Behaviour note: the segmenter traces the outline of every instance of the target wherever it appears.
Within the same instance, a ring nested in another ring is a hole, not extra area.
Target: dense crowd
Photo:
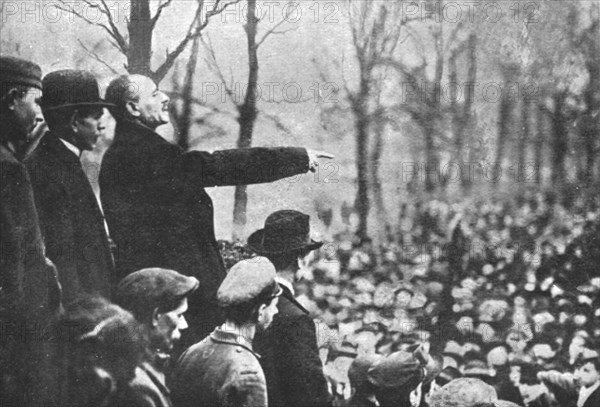
[[[336,236],[336,251],[323,251],[321,258],[316,258],[301,289],[301,301],[320,322],[323,334],[325,368],[339,396],[348,395],[348,368],[353,357],[371,353],[385,355],[418,344],[426,344],[432,354],[440,355],[440,367],[468,377],[478,378],[496,386],[500,396],[523,405],[576,406],[578,389],[573,380],[573,374],[582,354],[597,350],[596,338],[600,337],[600,282],[597,209],[595,202],[577,201],[568,209],[552,200],[552,196],[537,194],[518,204],[508,200],[495,203],[483,202],[466,205],[453,205],[440,201],[403,207],[398,235],[378,252],[369,239],[360,240],[351,233],[351,219],[347,220],[347,231]]]
[[[216,242],[212,201],[204,187],[269,182],[315,169],[328,153],[293,147],[253,148],[209,152],[181,150],[154,130],[169,122],[169,99],[149,76],[126,75],[113,79],[102,99],[93,73],[66,69],[42,76],[38,65],[18,58],[0,57],[1,106],[0,129],[1,187],[0,404],[10,406],[157,407],[228,406],[313,406],[490,407],[494,406],[593,407],[600,405],[600,302],[600,235],[597,199],[575,200],[566,208],[550,194],[454,204],[439,200],[403,205],[395,236],[389,228],[386,241],[375,242],[356,232],[354,211],[344,203],[340,211],[342,227],[330,232],[331,240],[314,239],[308,214],[284,208],[265,216],[264,227],[251,233],[246,243]],[[105,127],[102,117],[110,112],[117,122],[114,139],[101,163],[99,204],[80,162],[82,150],[93,150]],[[330,207],[318,217],[329,228],[334,210]]]

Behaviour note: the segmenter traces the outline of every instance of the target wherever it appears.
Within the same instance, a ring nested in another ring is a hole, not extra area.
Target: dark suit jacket
[[[308,158],[305,148],[256,148],[219,151],[212,153],[196,151],[185,152],[145,126],[125,121],[117,125],[114,140],[104,156],[100,176],[101,200],[112,237],[117,245],[116,263],[118,279],[132,272],[147,267],[164,267],[195,277],[201,282],[199,288],[190,299],[189,310],[190,327],[184,334],[184,344],[191,344],[203,338],[222,322],[217,316],[216,292],[225,275],[225,268],[215,239],[212,202],[204,187],[259,183],[272,181],[308,171]]]
[[[318,351],[315,324],[312,318],[308,315],[308,311],[297,302],[288,288],[282,285],[283,293],[279,298],[278,308],[279,312],[274,317],[272,324],[265,332],[257,334],[254,340],[255,349],[261,356],[261,363],[266,375],[269,400],[269,407],[297,407],[327,406],[331,405],[327,384]]]
[[[111,287],[114,283],[114,267],[103,216],[88,179],[77,156],[65,146],[55,134],[47,133],[26,163],[31,178],[42,231],[46,244],[48,257],[56,264],[63,289],[63,299],[66,304],[82,293],[97,294],[110,299]]]
[[[598,388],[589,396],[585,403],[583,407],[596,407],[600,406],[600,388]]]

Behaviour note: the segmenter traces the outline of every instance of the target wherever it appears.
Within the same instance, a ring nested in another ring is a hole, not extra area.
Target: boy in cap
[[[46,376],[40,365],[40,356],[51,352],[45,348],[52,345],[36,340],[18,340],[31,333],[45,329],[51,317],[60,305],[60,291],[54,267],[47,261],[30,179],[22,160],[31,144],[36,127],[41,120],[38,98],[41,94],[41,70],[38,65],[22,59],[2,56],[0,62],[0,211],[1,218],[0,229],[0,323],[4,331],[0,345],[0,405],[23,405],[26,392],[34,402],[40,403],[37,392]]]
[[[248,247],[256,253],[269,259],[273,264],[277,272],[277,280],[282,287],[283,292],[279,304],[280,313],[275,316],[272,326],[268,330],[258,334],[255,343],[257,351],[264,357],[260,360],[267,378],[269,404],[275,406],[330,406],[331,399],[323,372],[323,368],[318,349],[315,324],[308,311],[295,299],[294,285],[299,267],[299,261],[312,251],[321,247],[323,243],[312,239],[310,235],[309,215],[293,210],[280,210],[269,215],[265,222],[264,228],[252,233],[248,239]]]
[[[584,352],[578,359],[575,364],[574,379],[576,383],[581,386],[577,403],[577,407],[594,407],[600,405],[600,357],[596,351]]]
[[[421,386],[426,374],[423,364],[414,354],[404,351],[399,351],[391,354],[368,370],[368,378],[370,382],[375,388],[375,396],[381,407],[416,407],[420,405],[421,401]]]
[[[41,102],[42,110],[50,131],[44,135],[37,148],[26,163],[31,178],[42,231],[47,248],[49,258],[56,264],[63,289],[63,302],[69,303],[83,293],[100,295],[110,299],[112,286],[116,283],[114,279],[114,267],[103,216],[87,176],[80,162],[82,151],[92,150],[105,127],[102,117],[107,103],[100,98],[98,83],[90,72],[75,70],[62,70],[47,74],[42,81],[43,95]]]
[[[226,322],[217,328],[205,339],[186,350],[177,362],[172,381],[172,395],[174,403],[177,407],[226,406],[253,407],[267,406],[268,399],[265,377],[259,362],[259,356],[254,352],[252,343],[255,333],[268,327],[277,311],[277,304],[281,289],[275,278],[275,268],[265,257],[256,257],[251,259],[240,261],[233,266],[218,289],[217,298],[225,314]]]
[[[135,317],[147,330],[150,341],[149,358],[138,366],[135,373],[135,377],[129,384],[128,392],[123,398],[128,401],[127,405],[142,407],[172,407],[170,393],[165,383],[164,369],[169,359],[174,346],[181,336],[181,331],[188,327],[184,314],[188,308],[188,297],[198,288],[199,282],[193,277],[189,277],[172,270],[157,268],[138,270],[124,278],[117,287],[116,298],[117,303],[125,309],[131,312]]]
[[[352,396],[344,405],[344,407],[373,407],[377,406],[374,392],[375,390],[373,384],[368,381],[368,372],[371,367],[381,361],[384,357],[381,355],[373,353],[359,356],[352,362],[348,371],[348,376],[352,390]]]

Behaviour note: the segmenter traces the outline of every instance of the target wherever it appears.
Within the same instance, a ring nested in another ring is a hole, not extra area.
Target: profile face
[[[37,124],[43,120],[41,109],[38,103],[42,95],[42,91],[36,88],[27,88],[27,89],[18,93],[9,106],[9,109],[14,112],[15,123],[20,131],[21,131],[28,135],[32,133]]]
[[[90,111],[84,116],[76,117],[73,126],[75,142],[80,150],[93,150],[99,138],[106,128],[105,122],[103,118],[104,114],[104,110],[101,106]]]
[[[172,350],[174,346],[181,338],[181,331],[187,329],[188,325],[184,315],[188,308],[188,302],[186,297],[181,302],[178,307],[171,311],[160,314],[156,317],[155,332],[161,338],[163,350],[168,351]]]
[[[137,98],[137,101],[131,101],[134,105],[134,115],[145,125],[153,129],[159,126],[170,122],[169,109],[170,98],[166,94],[161,91],[153,80],[145,76],[139,75],[133,75],[131,78],[131,85],[134,89],[133,92]]]
[[[577,383],[587,388],[593,385],[600,380],[600,374],[593,362],[588,362],[575,369],[574,374],[574,378]]]

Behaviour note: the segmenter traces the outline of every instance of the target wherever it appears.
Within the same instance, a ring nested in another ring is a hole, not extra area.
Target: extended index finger
[[[316,152],[316,154],[317,158],[330,158],[328,159],[334,158],[334,155],[330,153],[321,151]]]

